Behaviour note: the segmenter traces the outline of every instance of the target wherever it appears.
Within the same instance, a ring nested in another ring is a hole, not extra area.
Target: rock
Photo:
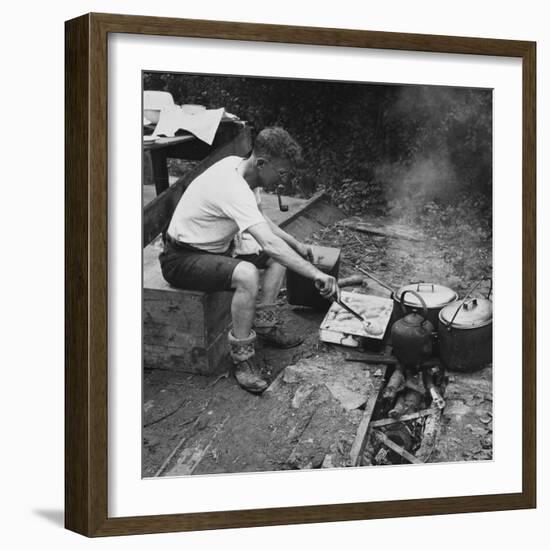
[[[490,460],[492,457],[492,453],[488,450],[480,450],[476,455],[476,459],[479,460]]]
[[[467,400],[467,404],[475,407],[479,405],[484,401],[484,397],[483,394],[474,394],[471,399]]]
[[[357,409],[366,402],[367,397],[367,393],[364,387],[359,391],[353,389],[347,386],[343,380],[336,380],[334,381],[327,381],[326,385],[329,390],[335,399],[337,399],[346,410],[352,410]]]
[[[363,411],[358,409],[353,410],[348,412],[349,416],[350,422],[357,425],[361,422],[363,415]]]
[[[304,386],[299,386],[295,393],[291,403],[291,406],[296,409],[300,408],[304,402],[310,396],[314,389],[313,386],[306,385]]]
[[[144,442],[145,446],[152,447],[153,447],[157,446],[160,442],[160,441],[159,437],[153,436],[149,436],[144,438]]]
[[[445,416],[462,416],[470,412],[472,410],[460,400],[454,401],[447,401],[447,405],[445,411]]]
[[[208,414],[202,414],[202,415],[198,417],[196,421],[195,426],[198,431],[202,431],[203,430],[209,425],[211,420],[211,416]]]
[[[325,457],[325,453],[321,452],[317,452],[313,457],[311,461],[312,468],[319,468],[323,465]]]
[[[294,370],[295,366],[296,365],[290,365],[285,368],[283,375],[283,380],[285,383],[292,384],[297,382],[298,381],[298,377],[296,371]]]

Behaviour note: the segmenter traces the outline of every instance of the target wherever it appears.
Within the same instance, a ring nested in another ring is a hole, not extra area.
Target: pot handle
[[[466,310],[470,310],[477,306],[477,298],[473,298],[463,302],[462,307],[462,308]]]
[[[490,281],[490,285],[488,293],[486,297],[488,300],[492,292],[493,286],[493,281],[492,277],[483,277],[483,278],[476,282],[470,289],[467,293],[463,300],[465,302],[470,296],[473,292],[482,282],[486,281]]]
[[[432,293],[435,291],[433,283],[418,282],[416,291],[419,292],[421,292],[421,286],[427,287],[431,287],[431,291]]]
[[[407,312],[404,301],[404,297],[407,293],[411,293],[419,300],[421,304],[423,309],[423,313],[424,321],[428,321],[428,312],[426,304],[424,300],[421,295],[416,292],[412,290],[405,290],[401,295],[400,302],[402,311],[404,315],[407,315]]]
[[[484,281],[490,281],[490,286],[489,291],[487,295],[488,300],[492,292],[493,282],[492,277],[484,277],[474,284],[467,293],[463,300],[461,305],[457,308],[451,320],[447,325],[447,329],[450,331],[452,328],[453,323],[457,315],[461,308],[467,309],[473,307],[477,306],[477,299],[473,299],[469,300],[468,299],[476,288]]]

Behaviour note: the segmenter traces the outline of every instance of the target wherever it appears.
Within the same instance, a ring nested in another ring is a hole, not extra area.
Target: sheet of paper
[[[173,106],[175,107],[163,109],[160,113],[159,121],[152,135],[159,136],[173,137],[178,130],[184,130],[188,131],[209,145],[212,144],[224,112],[224,108],[200,111],[194,114],[185,113],[179,106]]]

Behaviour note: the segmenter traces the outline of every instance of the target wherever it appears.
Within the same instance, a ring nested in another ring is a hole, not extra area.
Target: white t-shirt
[[[173,239],[213,253],[223,253],[227,251],[235,235],[246,230],[251,226],[266,221],[257,206],[255,195],[244,178],[238,174],[237,168],[243,159],[237,156],[229,156],[216,163],[204,172],[193,181],[182,196],[175,210],[168,228],[168,233]]]
[[[263,250],[254,237],[247,231],[244,232],[239,233],[235,236],[234,241],[235,247],[233,253],[234,256],[243,255],[258,254]],[[253,191],[257,205],[260,207],[262,200],[261,194],[262,188],[257,186]]]

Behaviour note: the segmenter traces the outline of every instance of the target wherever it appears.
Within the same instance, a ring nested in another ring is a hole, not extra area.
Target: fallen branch
[[[442,411],[432,404],[433,415],[428,416],[424,427],[421,445],[417,451],[417,455],[422,462],[427,462],[430,458],[435,448],[441,429],[441,421]]]
[[[358,232],[398,239],[404,239],[418,242],[423,240],[421,236],[417,233],[412,231],[399,228],[381,227],[376,226],[363,222],[357,222],[348,220],[340,222],[339,225]]]
[[[399,363],[396,357],[392,355],[386,355],[364,352],[347,352],[345,360],[349,362],[355,362],[366,363],[372,365],[380,364],[389,365],[395,365]],[[438,359],[430,359],[420,363],[420,368],[424,369],[440,365],[441,361]],[[416,390],[416,387],[411,388]]]
[[[150,422],[143,425],[144,428],[151,426],[160,422],[164,420],[175,413],[182,408],[184,404],[189,400],[185,399],[181,401],[181,402],[178,406],[168,413]]]
[[[371,422],[371,427],[375,428],[380,427],[387,426],[395,423],[407,421],[417,419],[433,414],[434,410],[432,409],[427,409],[420,411],[402,416],[399,418],[387,418],[374,421]]]
[[[226,379],[229,377],[230,373],[228,370],[227,372],[223,373],[216,378],[213,382],[209,384],[209,388],[210,387],[214,386],[217,382],[224,378]]]
[[[398,454],[403,458],[408,461],[414,464],[419,464],[423,462],[416,457],[400,446],[395,443],[390,439],[382,432],[376,431],[375,433],[377,438],[385,445],[390,449]]]
[[[228,413],[223,420],[216,428],[214,433],[212,437],[205,448],[201,451],[198,457],[196,457],[195,461],[189,470],[188,475],[191,475],[202,460],[206,454],[213,442],[224,426],[230,416]]]

